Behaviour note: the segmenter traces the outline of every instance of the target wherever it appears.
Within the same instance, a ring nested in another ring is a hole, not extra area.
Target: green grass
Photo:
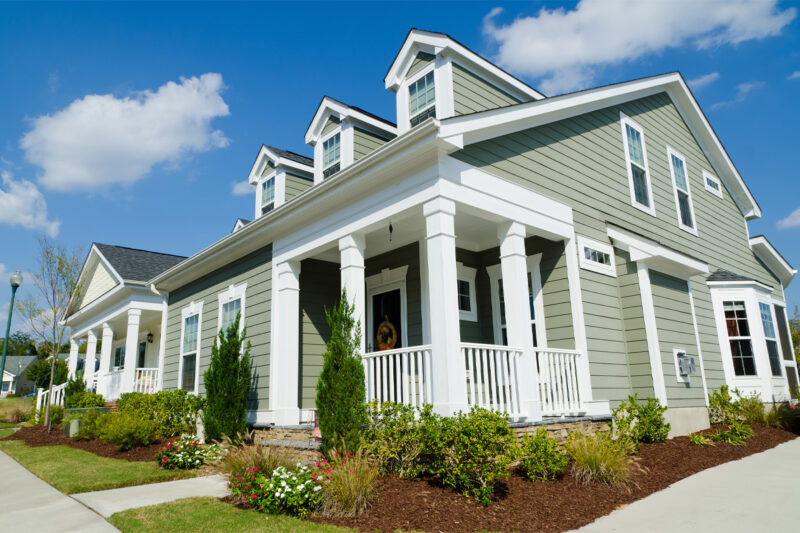
[[[0,422],[0,429],[15,427],[19,424],[16,423],[10,422]]]
[[[8,436],[14,432],[10,429],[6,428],[2,428],[1,430],[0,428],[0,439],[4,438]]]
[[[18,398],[6,398],[0,399],[0,421],[8,419],[17,409],[27,412],[30,412],[33,408],[34,402],[34,398]]]
[[[155,463],[137,462],[101,457],[85,451],[62,445],[57,446],[29,447],[21,441],[0,441],[0,449],[12,457],[33,473],[60,491],[68,494],[138,485],[184,478],[196,476],[194,471],[172,470],[163,470]]]
[[[108,520],[124,533],[156,532],[169,531],[173,533],[186,532],[223,532],[228,533],[249,532],[262,533],[290,531],[300,533],[343,533],[351,530],[309,522],[282,515],[268,515],[254,511],[241,510],[231,505],[223,503],[213,498],[190,498],[154,506],[133,509],[114,514]]]

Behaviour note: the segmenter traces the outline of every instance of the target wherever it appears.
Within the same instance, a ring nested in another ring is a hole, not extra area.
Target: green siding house
[[[320,102],[305,136],[314,158],[263,145],[247,179],[255,191],[254,220],[238,220],[235,231],[147,281],[164,302],[157,386],[203,394],[202,378],[216,334],[240,311],[253,349],[254,383],[249,415],[252,423],[294,426],[313,421],[315,389],[329,332],[324,315],[346,288],[364,332],[361,345],[368,399],[431,405],[445,415],[477,405],[507,412],[514,420],[535,423],[554,418],[608,417],[613,407],[632,393],[660,400],[677,435],[708,427],[708,392],[726,384],[770,402],[787,401],[798,385],[783,293],[796,272],[763,236],[749,236],[747,222],[761,216],[760,208],[678,72],[548,98],[444,34],[411,30],[383,80],[397,100],[396,123],[326,96]]]

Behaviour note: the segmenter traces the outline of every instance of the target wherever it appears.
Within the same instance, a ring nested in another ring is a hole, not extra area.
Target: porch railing
[[[367,402],[377,400],[379,404],[387,401],[415,406],[421,406],[432,401],[431,390],[432,386],[431,373],[431,345],[426,345],[367,353],[362,357],[365,373],[366,396]]]
[[[37,390],[36,409],[38,414],[46,404],[45,402],[49,401],[50,405],[60,406],[63,407],[64,403],[65,389],[67,384],[66,383],[52,387],[52,396],[51,397],[49,389],[40,388]]]
[[[543,416],[557,416],[576,415],[584,411],[583,401],[579,389],[579,377],[578,368],[582,355],[580,351],[548,348],[536,348],[537,367],[539,378],[539,394]]]
[[[467,402],[470,407],[477,405],[485,408],[508,413],[512,418],[522,416],[522,411],[520,389],[519,363],[522,356],[522,349],[496,345],[461,343],[461,349],[466,365],[467,391]]]
[[[137,368],[135,378],[133,391],[142,393],[151,394],[157,392],[158,380],[158,368]]]

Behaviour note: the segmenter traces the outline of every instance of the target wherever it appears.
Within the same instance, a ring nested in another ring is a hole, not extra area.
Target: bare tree
[[[44,343],[48,343],[55,348],[52,355],[48,392],[48,398],[52,398],[53,381],[58,353],[58,348],[62,345],[67,328],[64,321],[71,298],[79,293],[78,280],[81,268],[81,254],[78,249],[68,250],[64,245],[42,235],[39,239],[39,251],[37,259],[39,271],[35,274],[33,282],[36,291],[29,294],[17,304],[17,309],[27,321],[31,332]],[[45,410],[45,424],[50,428],[50,402],[48,399]]]

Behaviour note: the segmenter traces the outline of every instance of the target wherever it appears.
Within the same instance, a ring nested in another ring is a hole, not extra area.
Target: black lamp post
[[[11,301],[8,314],[7,324],[3,349],[2,358],[0,361],[0,380],[2,380],[2,376],[4,376],[4,371],[9,342],[9,338],[12,316],[14,306],[15,294],[19,286],[22,284],[23,278],[18,270],[10,276],[11,291],[12,289]]]

